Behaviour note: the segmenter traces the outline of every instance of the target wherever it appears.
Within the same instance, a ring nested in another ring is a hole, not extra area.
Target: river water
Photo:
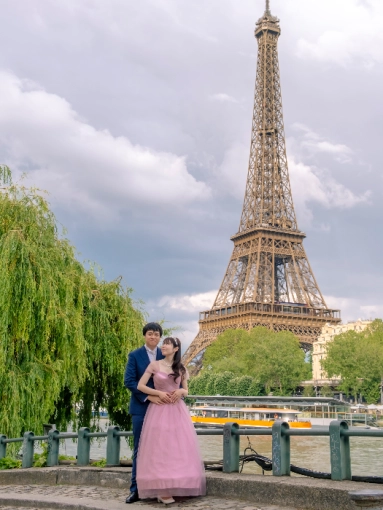
[[[329,437],[290,437],[291,449],[291,463],[297,466],[329,473],[330,467]],[[383,438],[350,437],[351,449],[352,475],[358,475],[383,476]],[[221,460],[223,456],[223,436],[198,436],[203,460],[216,461]],[[262,455],[271,458],[271,436],[249,436],[252,448]],[[106,438],[93,441],[91,448],[91,459],[100,459],[106,457]],[[60,446],[60,454],[76,456],[77,450],[77,443],[67,439],[64,444]],[[244,465],[244,473],[262,474],[262,469],[253,462]],[[121,438],[121,458],[131,458],[131,451],[127,444],[126,440]],[[240,436],[240,451],[242,454],[248,443],[247,436]],[[100,422],[101,427],[106,430],[109,421],[103,418]],[[265,475],[270,475],[270,472],[265,472]]]

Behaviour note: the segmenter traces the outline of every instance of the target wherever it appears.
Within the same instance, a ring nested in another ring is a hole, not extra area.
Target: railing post
[[[329,426],[330,442],[331,480],[351,480],[351,469],[350,446],[349,437],[342,434],[342,431],[348,430],[348,425],[346,421],[332,421]]]
[[[32,432],[25,432],[23,437],[24,437],[23,441],[22,450],[22,468],[28,468],[32,467],[34,458],[34,433]]]
[[[120,436],[115,433],[120,431],[120,428],[117,426],[109,426],[107,432],[107,439],[106,458],[106,462],[107,466],[120,466]]]
[[[6,439],[6,435],[1,435],[0,433],[0,459],[7,457],[6,456],[6,448],[7,444],[4,442],[2,442]]]
[[[240,439],[239,435],[234,434],[233,432],[239,429],[239,425],[236,423],[229,422],[225,424],[223,430],[223,472],[228,473],[235,472],[239,472],[239,453]]]
[[[272,458],[273,476],[290,476],[290,436],[283,433],[289,429],[288,423],[276,420],[272,427]]]
[[[81,427],[78,433],[77,459],[77,465],[82,466],[89,465],[90,461],[90,438],[88,435],[91,430],[87,427]]]
[[[47,449],[48,453],[47,458],[47,467],[57,466],[59,463],[59,431],[55,429],[56,430],[49,430],[48,435],[48,442]]]

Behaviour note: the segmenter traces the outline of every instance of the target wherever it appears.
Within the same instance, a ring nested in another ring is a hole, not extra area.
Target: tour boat
[[[281,420],[288,423],[291,428],[302,428],[306,429],[312,427],[311,422],[306,419],[299,419],[300,411],[293,409],[269,408],[250,408],[205,406],[195,406],[190,408],[191,421],[199,426],[222,426],[228,422],[235,422],[244,427],[252,427],[271,428],[276,420]]]

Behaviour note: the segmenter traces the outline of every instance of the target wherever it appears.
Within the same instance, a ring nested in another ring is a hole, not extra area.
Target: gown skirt
[[[176,403],[160,405],[150,403],[147,410],[140,439],[137,460],[137,482],[139,497],[143,499],[161,496],[198,496],[206,494],[206,481],[203,462],[201,456],[197,436],[186,405],[182,399]],[[156,389],[169,392],[179,388],[179,380],[175,382],[173,378],[160,371],[158,362],[152,362],[147,370],[153,374],[154,385]]]

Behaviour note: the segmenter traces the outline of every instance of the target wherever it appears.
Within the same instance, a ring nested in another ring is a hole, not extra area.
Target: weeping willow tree
[[[69,421],[81,426],[89,426],[92,421],[92,410],[107,409],[111,422],[129,429],[128,401],[129,396],[123,385],[123,374],[128,352],[141,344],[144,315],[133,306],[129,289],[124,288],[119,280],[108,282],[99,279],[92,268],[86,268],[77,260],[73,246],[58,230],[56,220],[45,198],[36,190],[12,183],[12,174],[6,166],[0,166],[0,432],[14,438],[28,429],[41,434],[43,422],[53,422],[64,431]]]

